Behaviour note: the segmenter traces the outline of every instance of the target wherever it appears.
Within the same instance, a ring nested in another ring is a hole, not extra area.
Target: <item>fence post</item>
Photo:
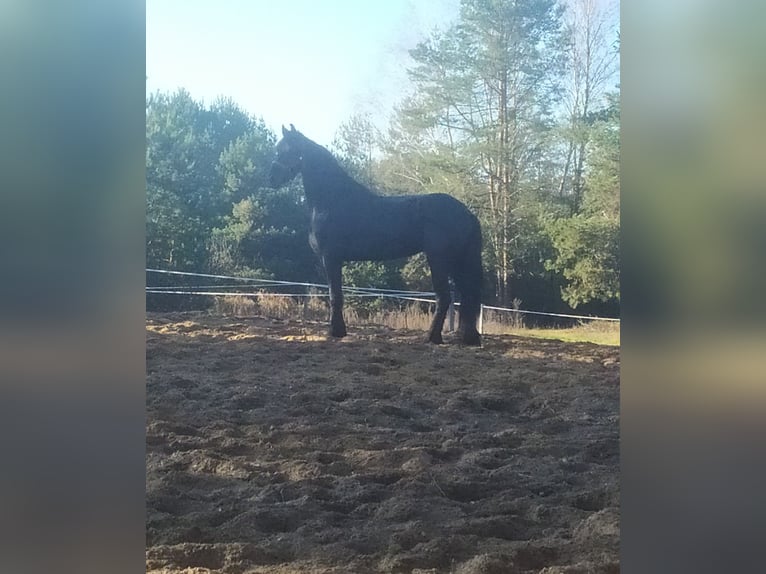
[[[478,330],[480,335],[483,335],[483,313],[484,305],[480,303],[480,310],[478,318]]]
[[[455,284],[450,280],[449,287],[449,327],[450,333],[455,333]]]

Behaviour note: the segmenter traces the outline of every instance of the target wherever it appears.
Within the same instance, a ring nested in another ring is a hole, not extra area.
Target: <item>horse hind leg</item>
[[[466,345],[471,346],[481,346],[481,336],[477,330],[476,325],[481,308],[480,303],[476,304],[469,296],[468,300],[464,300],[461,304],[458,333],[461,342]]]
[[[451,300],[447,268],[442,260],[432,256],[427,256],[428,261],[431,272],[433,287],[436,297],[436,310],[429,330],[428,341],[435,344],[439,344],[443,343],[442,332],[444,323],[449,307]]]
[[[457,288],[461,296],[461,302],[459,310],[458,335],[461,342],[466,345],[473,346],[481,346],[481,337],[476,326],[481,307],[481,285],[482,275],[480,258],[477,266],[475,260],[468,263],[472,263],[456,269],[454,277]]]

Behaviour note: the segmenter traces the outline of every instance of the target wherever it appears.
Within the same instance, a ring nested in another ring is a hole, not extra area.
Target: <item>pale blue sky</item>
[[[230,97],[246,111],[265,120],[268,127],[277,132],[281,124],[292,124],[323,146],[330,144],[339,126],[354,113],[372,113],[381,125],[394,104],[403,97],[408,89],[405,68],[408,63],[407,51],[429,35],[435,26],[443,26],[458,14],[458,0],[146,0],[146,49],[147,91],[172,91],[183,86],[195,98],[210,104],[218,95]]]

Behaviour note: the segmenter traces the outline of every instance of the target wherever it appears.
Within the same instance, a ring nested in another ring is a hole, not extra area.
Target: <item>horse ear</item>
[[[288,134],[288,130],[286,129],[284,125],[282,125],[282,132],[283,136],[286,136]],[[291,125],[292,127],[292,124]]]
[[[293,124],[290,124],[291,132],[296,132],[296,130]]]

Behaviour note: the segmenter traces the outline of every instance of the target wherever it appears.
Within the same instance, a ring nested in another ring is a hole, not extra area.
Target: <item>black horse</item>
[[[330,334],[335,337],[346,336],[346,328],[342,313],[343,299],[341,280],[343,262],[357,260],[388,260],[424,252],[430,268],[437,306],[427,339],[434,343],[442,343],[442,328],[450,303],[449,277],[453,279],[461,295],[458,330],[460,339],[465,345],[480,345],[481,339],[476,327],[479,312],[482,277],[482,238],[479,220],[459,201],[447,194],[388,196],[377,195],[351,178],[328,151],[299,132],[291,125],[289,130],[282,127],[283,137],[276,146],[277,156],[270,168],[270,186],[277,188],[292,180],[298,173],[302,173],[305,197],[311,211],[310,245],[321,260],[330,287],[331,319]]]

